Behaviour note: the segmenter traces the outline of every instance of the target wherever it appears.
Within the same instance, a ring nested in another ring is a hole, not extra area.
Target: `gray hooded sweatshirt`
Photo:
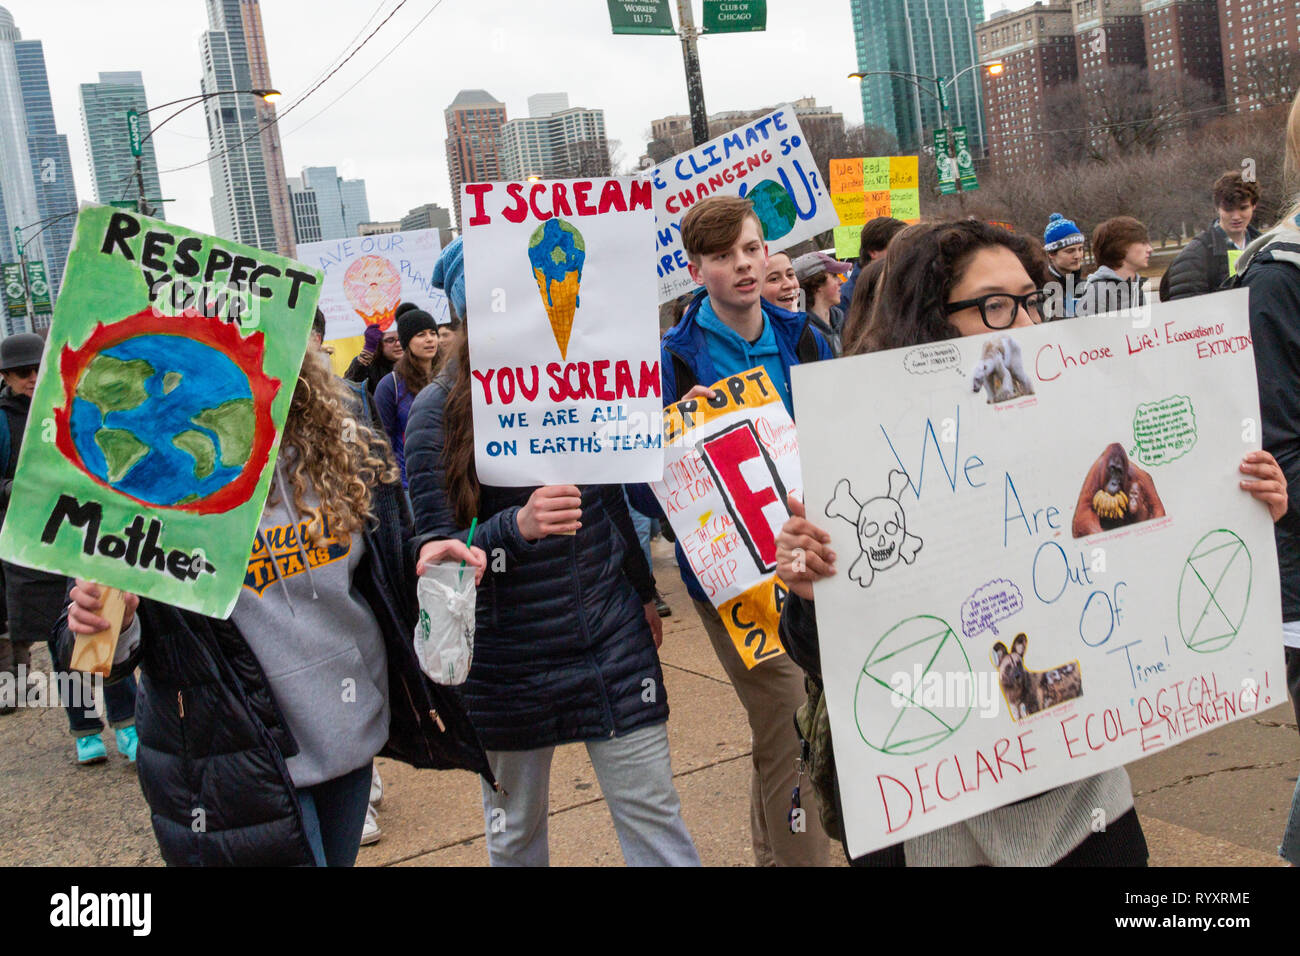
[[[267,676],[272,693],[300,750],[286,761],[293,782],[299,789],[337,778],[368,763],[387,742],[389,727],[387,656],[379,626],[367,602],[353,587],[353,576],[365,553],[365,538],[358,532],[341,541],[327,528],[323,547],[313,548],[302,533],[309,523],[294,507],[291,488],[278,465],[272,491],[260,521],[243,588],[231,619],[249,644]],[[314,494],[305,503],[312,508],[318,504]]]

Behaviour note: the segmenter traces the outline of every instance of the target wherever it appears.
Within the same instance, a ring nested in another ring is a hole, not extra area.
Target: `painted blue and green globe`
[[[792,230],[797,219],[797,211],[793,200],[787,191],[775,180],[763,180],[746,194],[761,222],[765,240],[773,240],[781,238]]]
[[[248,462],[254,439],[255,413],[252,390],[247,377],[228,356],[201,341],[174,335],[143,334],[128,338],[95,354],[77,383],[71,410],[72,440],[86,470],[113,488],[147,503],[163,506],[181,505],[211,496],[236,479]]]

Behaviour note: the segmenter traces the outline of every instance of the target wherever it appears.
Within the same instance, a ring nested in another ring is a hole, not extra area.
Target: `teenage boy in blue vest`
[[[682,220],[681,233],[692,279],[704,287],[662,341],[663,400],[666,406],[687,397],[712,396],[708,386],[724,378],[762,365],[793,416],[788,369],[793,365],[833,357],[827,342],[809,323],[808,315],[785,312],[760,298],[767,253],[759,219],[748,201],[738,197],[712,197],[696,203]],[[675,551],[683,579],[715,651],[747,713],[752,735],[751,826],[757,865],[828,865],[828,840],[821,826],[815,793],[805,778],[800,789],[802,825],[798,832],[791,832],[790,813],[800,747],[792,716],[805,699],[803,673],[783,652],[747,669],[727,629],[696,578],[679,543]],[[632,495],[644,502],[645,486],[638,486]]]

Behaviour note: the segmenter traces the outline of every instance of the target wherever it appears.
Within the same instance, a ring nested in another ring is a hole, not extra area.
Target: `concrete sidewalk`
[[[1128,766],[1154,866],[1283,866],[1276,853],[1300,765],[1300,741],[1291,708],[1284,698],[1270,709]],[[156,865],[161,864],[134,768],[113,753],[111,734],[104,735],[111,756],[107,765],[78,768],[62,710],[22,710],[0,720],[0,865]],[[670,544],[655,541],[656,576],[675,614],[666,620],[662,659],[672,715],[669,722],[673,768],[686,822],[705,865],[752,866],[748,803],[750,765],[749,732],[744,713],[710,647],[677,574]],[[360,850],[359,865],[487,865],[479,783],[469,773],[417,771],[389,760],[380,761],[386,792],[379,816],[384,839]],[[616,837],[584,748],[572,745],[557,749],[551,775],[550,844],[555,865],[622,865]],[[49,663],[42,646],[34,656],[43,670]]]

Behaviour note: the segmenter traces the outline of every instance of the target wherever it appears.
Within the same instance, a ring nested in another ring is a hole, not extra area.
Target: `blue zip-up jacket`
[[[706,342],[704,331],[696,320],[705,292],[702,288],[688,307],[679,323],[666,333],[661,342],[662,399],[665,406],[675,403],[689,388],[679,389],[675,359],[685,365],[695,377],[695,384],[710,386],[723,377],[715,367]],[[811,335],[816,345],[818,360],[830,359],[834,355],[825,339],[810,323],[807,314],[788,312],[762,299],[761,304],[764,314],[774,331],[788,386],[790,366],[800,364],[798,349],[801,338],[806,334]],[[667,520],[656,498],[648,485],[627,485],[630,500],[637,511]],[[700,601],[710,601],[690,567],[681,545],[676,543],[676,556],[682,578],[691,596]]]

